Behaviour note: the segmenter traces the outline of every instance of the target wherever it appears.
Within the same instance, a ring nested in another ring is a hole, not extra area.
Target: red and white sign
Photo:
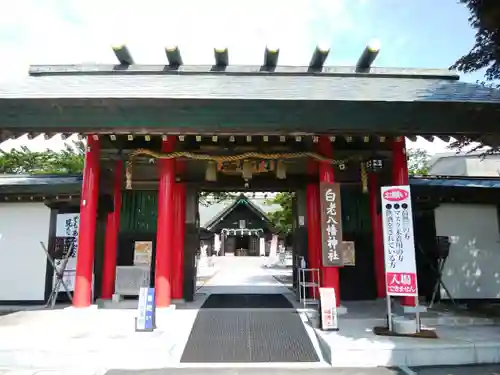
[[[386,284],[387,295],[395,296],[418,296],[415,250],[411,198],[409,186],[390,186],[381,188],[383,233],[384,237],[384,245]]]
[[[320,296],[320,301],[322,330],[338,330],[338,320],[336,306],[336,299],[335,292],[334,288],[328,288],[322,287],[319,288]]]

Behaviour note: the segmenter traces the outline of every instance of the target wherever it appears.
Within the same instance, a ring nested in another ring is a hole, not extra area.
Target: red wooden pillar
[[[392,171],[392,182],[394,186],[401,185],[408,185],[409,181],[407,159],[405,144],[405,137],[397,137],[393,140],[392,145],[393,168]],[[401,297],[401,305],[406,306],[416,306],[416,297]]]
[[[337,308],[340,306],[340,288],[339,271],[338,267],[324,267],[321,263],[321,267],[322,287],[333,287],[335,291]],[[319,162],[319,182],[335,183],[333,166],[327,162]],[[318,147],[319,152],[324,156],[329,157],[333,157],[333,149],[329,137],[320,135]],[[321,255],[320,255],[320,261],[322,264]],[[319,198],[318,203],[319,205]]]
[[[101,295],[103,299],[110,299],[114,293],[116,270],[118,239],[120,224],[120,214],[122,198],[123,165],[122,161],[116,161],[114,170],[113,189],[113,212],[107,213],[106,232],[104,253],[103,266],[102,287],[102,291]]]
[[[319,198],[319,193],[318,184],[308,184],[306,188],[306,213],[307,217],[308,249],[308,268],[319,269],[321,264],[320,255],[320,234],[321,236],[320,227]],[[318,300],[319,298],[319,290],[316,290],[315,295]],[[321,280],[315,280],[318,284]]]
[[[73,306],[78,308],[91,306],[94,256],[96,223],[99,191],[100,149],[100,143],[98,138],[93,136],[88,136],[87,140],[81,197],[77,258],[75,285],[73,299]]]
[[[172,259],[174,239],[174,204],[175,176],[175,159],[158,159],[159,169],[158,211],[157,226],[156,256],[155,275],[155,285],[156,303],[158,307],[168,307],[171,303],[171,283]],[[169,136],[162,141],[162,152],[174,152],[176,136]]]
[[[374,265],[376,284],[377,298],[382,298],[386,296],[385,277],[385,269],[384,256],[383,239],[381,215],[377,212],[380,192],[376,174],[371,172],[369,175],[369,196],[370,214],[373,237],[374,259]]]
[[[186,188],[184,183],[176,183],[175,190],[175,230],[174,249],[172,263],[172,299],[178,300],[183,298],[184,270],[184,256],[186,209]]]

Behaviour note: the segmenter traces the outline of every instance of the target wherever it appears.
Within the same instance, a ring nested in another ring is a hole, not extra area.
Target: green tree
[[[84,165],[85,146],[85,142],[80,140],[70,143],[66,143],[64,149],[58,152],[48,149],[41,152],[35,152],[24,146],[19,149],[13,149],[10,151],[0,151],[0,173],[19,174],[77,174],[82,173]],[[234,198],[234,193],[224,192],[202,192],[200,195],[200,203],[206,206]]]
[[[471,73],[476,72],[482,69],[486,69],[485,77],[488,82],[494,82],[500,78],[500,56],[499,52],[500,44],[500,2],[497,0],[459,0],[459,2],[467,7],[470,12],[469,23],[476,31],[474,44],[469,52],[460,58],[452,65],[451,69],[456,69],[464,73]]]
[[[211,205],[211,204],[215,204],[226,201],[235,199],[237,195],[235,193],[229,192],[200,192],[199,197],[199,204],[200,204],[207,207]]]
[[[288,234],[292,231],[293,215],[292,211],[293,199],[293,193],[286,192],[282,192],[277,194],[271,199],[266,200],[265,203],[269,205],[278,205],[281,207],[279,209],[273,212],[268,213],[267,215],[274,227],[284,234]]]
[[[500,1],[496,0],[459,0],[459,2],[467,7],[470,12],[469,23],[475,30],[475,41],[469,52],[457,60],[450,68],[465,73],[473,73],[485,69],[485,80],[482,84],[498,88],[498,84],[500,76]],[[461,136],[455,137],[456,141],[451,144],[449,148],[454,148],[460,151],[465,150],[469,152],[480,150],[484,151],[484,154],[495,154],[500,152],[500,135],[481,135],[479,136]],[[484,149],[485,145],[488,149]]]
[[[418,175],[422,176],[428,174],[429,168],[430,155],[425,150],[421,149],[407,149],[408,161],[408,170],[410,175]]]
[[[66,146],[62,151],[58,152],[48,149],[42,152],[32,151],[23,145],[20,149],[13,149],[8,152],[4,151],[0,151],[0,173],[29,174],[66,174],[81,173],[83,169],[85,145],[82,141],[74,141],[73,143],[64,145]]]

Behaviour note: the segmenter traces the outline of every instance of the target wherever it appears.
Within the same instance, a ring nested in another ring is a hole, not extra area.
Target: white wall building
[[[483,156],[481,152],[478,152],[466,154],[457,154],[452,152],[450,153],[442,153],[434,155],[429,164],[430,164],[429,175],[444,176],[459,176],[482,177],[500,177],[500,155],[491,155]]]

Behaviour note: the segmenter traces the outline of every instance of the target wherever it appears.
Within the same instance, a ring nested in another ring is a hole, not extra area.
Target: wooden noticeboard
[[[355,242],[353,241],[343,241],[342,248],[343,260],[344,266],[355,266]]]
[[[322,257],[322,265],[328,267],[343,267],[342,237],[341,206],[340,185],[335,183],[328,183],[322,182],[320,185],[320,198],[321,220]]]

